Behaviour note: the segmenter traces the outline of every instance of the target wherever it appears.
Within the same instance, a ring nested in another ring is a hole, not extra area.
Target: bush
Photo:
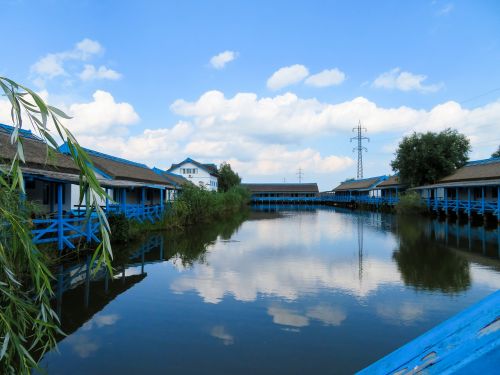
[[[114,214],[109,216],[108,221],[110,226],[111,232],[111,242],[121,243],[128,242],[131,238],[131,224],[124,214]]]
[[[404,194],[400,196],[400,199],[396,206],[396,212],[399,214],[409,214],[420,213],[425,212],[425,206],[422,204],[420,195],[416,192],[412,191]]]
[[[180,196],[173,204],[166,218],[168,225],[179,227],[209,221],[215,218],[222,218],[227,217],[237,212],[250,201],[250,193],[245,189],[240,186],[231,187],[227,192],[214,192],[205,190],[195,186],[186,186]]]

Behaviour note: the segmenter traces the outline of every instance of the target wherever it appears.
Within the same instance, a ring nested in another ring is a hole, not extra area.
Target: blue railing
[[[379,205],[395,205],[400,199],[396,197],[381,197],[359,196],[348,196],[328,194],[325,194],[313,197],[268,197],[252,196],[252,201],[255,203],[274,203],[279,202],[290,203],[294,202],[309,203],[325,203],[329,202],[336,203],[355,203]]]
[[[392,206],[396,205],[399,201],[399,196],[385,196],[381,197],[365,196],[357,196],[325,194],[321,194],[314,197],[270,197],[252,196],[252,202],[257,203],[329,203],[342,203],[363,204],[377,206],[387,205]],[[462,212],[469,215],[473,213],[481,215],[490,213],[500,218],[500,203],[496,200],[476,200],[444,198],[422,198],[422,203],[427,206],[430,210],[436,211],[455,212]]]
[[[98,236],[100,228],[98,218],[94,212],[88,218],[82,210],[76,210],[59,215],[52,216],[45,218],[37,218],[32,220],[34,227],[32,231],[33,235],[33,240],[35,244],[43,244],[56,243],[60,251],[66,247],[70,249],[76,248],[72,241],[82,239],[88,242],[100,242]],[[148,221],[152,223],[160,220],[164,211],[167,206],[158,204],[156,205],[122,204],[120,205],[110,205],[104,209],[107,215],[115,213],[123,213],[127,218],[141,222]]]

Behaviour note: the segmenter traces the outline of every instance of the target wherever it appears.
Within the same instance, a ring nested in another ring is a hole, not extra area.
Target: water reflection
[[[444,247],[441,243],[425,233],[428,228],[427,222],[416,220],[413,218],[401,218],[399,222],[398,229],[399,244],[395,250],[393,256],[397,263],[398,268],[406,285],[411,285],[417,289],[432,290],[436,290],[444,292],[458,292],[466,290],[471,285],[471,278],[468,260],[449,248]]]
[[[498,259],[498,231],[442,221],[415,218],[407,219],[380,213],[351,211],[336,208],[265,206],[227,222],[214,222],[211,226],[192,228],[183,234],[157,233],[123,249],[115,249],[115,275],[112,279],[102,270],[93,279],[89,271],[89,258],[80,264],[61,266],[57,281],[57,297],[54,301],[62,320],[63,329],[69,336],[61,339],[61,356],[51,353],[43,360],[50,373],[235,373],[352,373],[479,299],[500,286],[500,263]]]

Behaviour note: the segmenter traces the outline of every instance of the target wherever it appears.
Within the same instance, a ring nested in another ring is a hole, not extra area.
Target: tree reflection
[[[219,237],[223,240],[229,240],[238,229],[248,216],[248,212],[243,212],[221,221],[215,221],[207,225],[199,225],[185,228],[183,232],[169,232],[165,234],[164,238],[166,258],[175,258],[180,260],[183,267],[188,268],[197,263],[206,263],[206,253],[209,246],[214,244]]]
[[[446,293],[453,293],[467,290],[471,283],[469,264],[467,260],[456,252],[439,244],[433,237],[428,220],[399,217],[397,233],[399,238],[399,247],[395,250],[393,255],[405,284],[410,285],[420,290],[440,291]]]

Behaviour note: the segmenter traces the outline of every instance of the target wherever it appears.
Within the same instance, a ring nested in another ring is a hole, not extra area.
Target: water
[[[58,352],[47,353],[41,365],[50,374],[177,374],[274,374],[351,373],[366,366],[461,310],[500,288],[499,231],[413,217],[404,219],[392,215],[310,207],[305,208],[281,207],[256,209],[247,216],[201,228],[192,228],[183,236],[154,234],[142,243],[130,245],[127,251],[116,249],[118,271],[112,281],[102,273],[92,281],[87,276],[85,263],[62,267],[58,282],[60,294],[53,304],[60,314],[67,337],[61,339]]]

